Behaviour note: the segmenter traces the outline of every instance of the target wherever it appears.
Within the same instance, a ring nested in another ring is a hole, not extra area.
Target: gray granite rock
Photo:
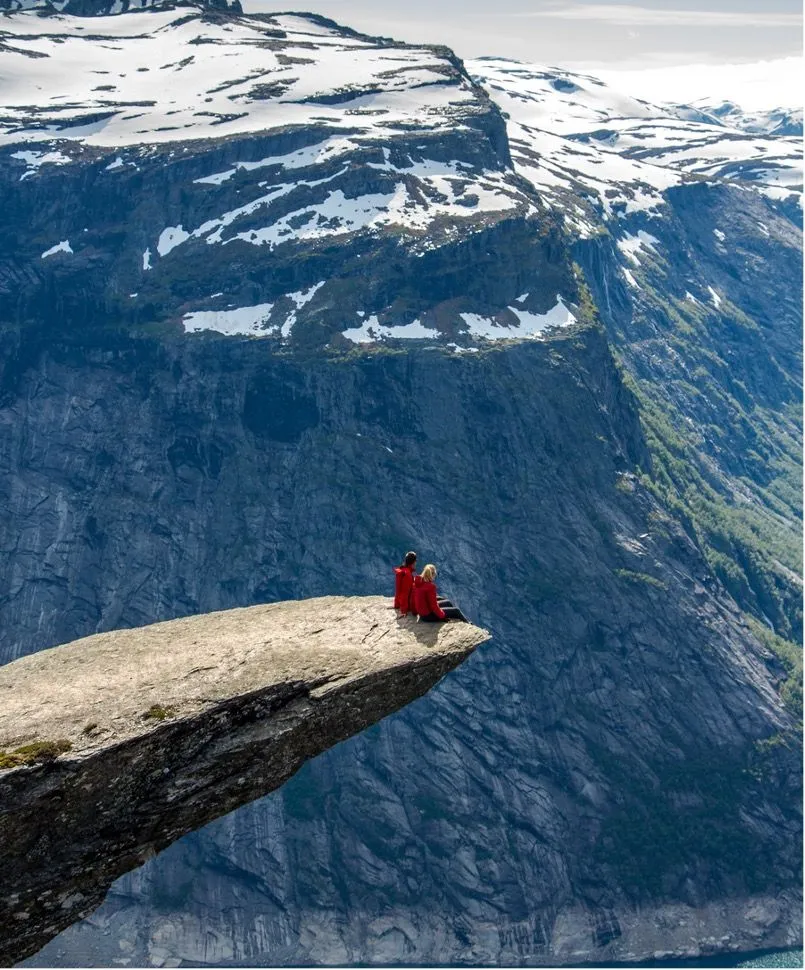
[[[3,891],[0,900],[0,963],[8,965],[35,951],[61,929],[93,910],[102,900],[111,882],[184,834],[282,785],[306,760],[422,695],[489,636],[470,624],[425,625],[399,616],[385,597],[323,597],[194,616],[137,629],[100,634],[18,660],[0,669],[0,837],[3,848]]]

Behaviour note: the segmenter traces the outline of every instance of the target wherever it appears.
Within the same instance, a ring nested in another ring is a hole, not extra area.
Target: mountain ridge
[[[45,99],[26,121],[32,73],[22,79],[11,139],[0,161],[14,241],[1,278],[3,396],[0,465],[10,519],[4,658],[90,631],[275,598],[375,590],[406,548],[436,561],[447,590],[493,631],[496,640],[422,704],[309,764],[280,792],[185,839],[116,884],[94,918],[65,932],[30,963],[414,963],[579,963],[736,951],[795,943],[799,937],[797,692],[799,582],[797,468],[799,205],[795,184],[775,185],[760,148],[793,173],[789,140],[683,121],[665,106],[618,109],[611,89],[562,72],[468,61],[437,48],[386,44],[319,21],[162,13],[107,17],[97,53],[110,70],[145,21],[189,56],[163,62],[185,89],[146,95],[151,70],[97,79],[77,72],[73,109]],[[44,72],[84,45],[57,16],[37,40],[29,14],[6,17]],[[140,106],[123,110],[111,81]],[[493,101],[470,76],[487,73]],[[116,129],[129,146],[106,145]]]

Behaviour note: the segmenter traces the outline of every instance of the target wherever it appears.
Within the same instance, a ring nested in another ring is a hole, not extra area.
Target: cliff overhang
[[[0,668],[0,842],[3,846],[3,891],[0,895],[0,965],[10,965],[37,951],[53,936],[97,907],[113,881],[183,835],[282,785],[304,762],[421,696],[490,636],[485,631],[465,623],[426,625],[398,616],[384,597],[328,597],[236,609],[97,635],[31,655]]]

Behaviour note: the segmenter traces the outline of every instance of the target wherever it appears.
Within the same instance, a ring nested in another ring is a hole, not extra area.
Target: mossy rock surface
[[[71,750],[73,743],[64,739],[53,741],[37,741],[26,744],[9,751],[0,750],[0,769],[17,767],[50,761]]]

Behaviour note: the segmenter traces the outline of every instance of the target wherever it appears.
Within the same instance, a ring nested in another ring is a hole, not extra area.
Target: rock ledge
[[[490,636],[470,624],[423,625],[397,616],[386,597],[326,597],[219,612],[93,636],[22,658],[0,669],[0,750],[10,753],[37,743],[57,743],[62,752],[33,764],[0,769],[0,843],[4,848],[3,894],[0,898],[0,963],[7,966],[33,953],[64,928],[92,912],[114,880],[184,834],[282,785],[306,760],[418,698]]]

